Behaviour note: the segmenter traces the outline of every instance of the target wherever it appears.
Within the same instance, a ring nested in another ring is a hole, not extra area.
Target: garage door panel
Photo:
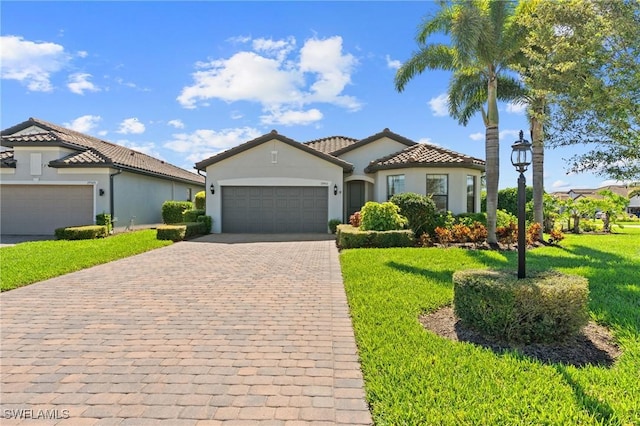
[[[326,187],[232,187],[222,186],[222,231],[233,233],[268,233],[327,232],[328,191]],[[240,200],[252,200],[247,204],[243,204]]]
[[[94,223],[93,194],[93,186],[87,185],[7,185],[0,186],[0,231],[6,235],[52,235],[55,229],[60,227],[90,224]]]

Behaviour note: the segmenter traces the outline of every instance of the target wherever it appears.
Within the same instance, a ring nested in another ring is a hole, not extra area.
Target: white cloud
[[[280,61],[284,60],[289,53],[295,48],[296,42],[295,38],[289,36],[286,40],[282,40],[262,39],[262,38],[253,40],[252,46],[255,51],[277,59]]]
[[[390,55],[386,55],[385,60],[386,58],[387,66],[388,68],[396,70],[400,68],[402,65],[401,61],[391,59]]]
[[[448,107],[449,99],[447,94],[443,93],[436,97],[429,100],[429,105],[432,111],[434,116],[448,116]]]
[[[114,142],[117,144],[124,146],[136,151],[149,155],[160,160],[166,161],[162,156],[157,149],[156,145],[152,142],[136,142],[125,139],[120,139]]]
[[[499,139],[502,141],[506,141],[508,138],[509,140],[514,139],[510,142],[514,142],[519,139],[519,130],[514,130],[506,129],[499,132]],[[526,140],[526,135],[525,138]]]
[[[630,181],[622,181],[610,179],[609,180],[605,180],[600,183],[598,187],[599,188],[611,185],[627,185],[632,182]]]
[[[219,131],[204,129],[200,129],[190,133],[181,133],[172,135],[173,139],[163,144],[163,146],[177,152],[186,153],[190,153],[186,160],[197,162],[209,157],[215,154],[260,136],[261,132],[256,129],[248,127],[225,129]]]
[[[26,85],[29,91],[51,92],[53,88],[50,79],[52,74],[61,70],[69,60],[69,56],[64,52],[64,47],[58,44],[49,42],[36,42],[25,40],[19,36],[0,36],[1,47],[0,52],[0,74],[2,79],[16,80]]]
[[[129,118],[122,121],[118,130],[117,133],[126,134],[142,134],[146,130],[145,125],[138,120],[138,118]]]
[[[551,188],[557,191],[568,190],[570,185],[571,184],[567,182],[562,180],[556,180],[551,184]]]
[[[86,58],[88,56],[88,52],[84,51],[78,51],[77,53],[76,51],[76,56],[80,57],[81,58]]]
[[[63,123],[64,127],[77,131],[81,133],[87,133],[94,129],[102,119],[100,116],[92,115],[84,115],[73,120],[69,123]]]
[[[485,133],[480,132],[476,132],[476,133],[471,134],[470,133],[469,138],[475,141],[480,141],[485,139],[486,137]]]
[[[317,109],[311,109],[306,111],[293,111],[295,110],[283,111],[277,110],[271,111],[267,114],[261,116],[261,123],[270,125],[273,124],[279,124],[287,126],[296,125],[307,125],[319,121],[323,118],[323,114]]]
[[[303,106],[315,103],[323,103],[337,105],[353,111],[358,110],[361,106],[360,102],[354,97],[342,94],[349,83],[357,61],[353,55],[343,53],[342,38],[337,36],[324,39],[308,39],[299,50],[299,56],[293,55],[296,48],[296,41],[292,36],[282,40],[256,39],[251,44],[253,51],[241,51],[228,58],[196,63],[197,70],[192,74],[193,84],[183,88],[177,100],[183,107],[192,109],[205,104],[207,100],[216,99],[229,103],[239,101],[255,102],[261,105],[268,120],[275,119],[272,111],[278,111],[290,117],[299,117],[302,122],[290,124],[308,124],[316,121],[310,119],[318,113],[300,113]],[[250,40],[242,38],[234,41],[246,42]]]
[[[230,118],[235,120],[243,118],[244,116],[241,111],[235,110],[231,112],[230,117]]]
[[[182,120],[176,119],[175,119],[168,121],[168,123],[167,124],[177,129],[181,129],[185,127],[184,122],[183,124]]]
[[[514,103],[511,102],[507,103],[506,108],[507,113],[519,114],[523,114],[525,113],[527,108],[528,108],[528,104],[526,103]]]
[[[67,86],[71,92],[81,95],[83,95],[85,91],[95,92],[101,90],[91,82],[88,80],[92,77],[91,74],[85,73],[74,73],[69,76],[69,81]]]

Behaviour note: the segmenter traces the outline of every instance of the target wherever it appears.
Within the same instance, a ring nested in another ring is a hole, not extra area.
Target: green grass
[[[467,343],[452,342],[425,330],[418,321],[419,315],[451,303],[453,296],[452,275],[454,271],[469,268],[517,269],[517,253],[433,248],[364,249],[344,250],[341,255],[342,269],[364,373],[367,397],[376,425],[542,425],[582,424],[587,425],[639,425],[640,418],[640,228],[627,228],[616,235],[568,235],[560,247],[543,247],[527,252],[528,270],[555,268],[563,272],[586,276],[590,286],[590,311],[593,319],[610,327],[624,353],[612,367],[549,365],[514,352],[499,355],[489,350]]]
[[[163,241],[157,240],[155,230],[145,230],[121,234],[102,239],[69,241],[65,240],[28,242],[6,247],[0,248],[0,290],[5,291],[96,265],[137,254],[157,248],[170,245],[172,241]]]

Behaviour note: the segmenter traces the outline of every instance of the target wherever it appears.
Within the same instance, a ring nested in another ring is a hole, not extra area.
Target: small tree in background
[[[604,226],[603,231],[607,233],[611,233],[610,225],[617,222],[618,216],[625,212],[626,208],[629,204],[629,199],[615,193],[610,190],[603,190],[597,193],[604,197],[593,202],[594,206],[604,214],[603,219]]]

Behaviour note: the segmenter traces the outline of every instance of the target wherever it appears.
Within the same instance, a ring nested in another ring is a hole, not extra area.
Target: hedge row
[[[204,220],[196,222],[191,222],[176,224],[168,224],[157,226],[157,239],[161,240],[182,241],[182,240],[200,235],[208,234],[210,232],[211,222],[209,221]],[[211,218],[208,216],[200,216],[199,219],[202,218]]]
[[[337,244],[341,249],[358,248],[377,248],[400,247],[410,247],[415,245],[414,233],[410,230],[380,231],[363,231],[350,225],[343,224],[337,226]]]
[[[107,237],[109,234],[108,227],[104,225],[86,225],[88,226],[65,227],[56,229],[54,233],[57,239],[66,240],[80,240],[102,238]]]

